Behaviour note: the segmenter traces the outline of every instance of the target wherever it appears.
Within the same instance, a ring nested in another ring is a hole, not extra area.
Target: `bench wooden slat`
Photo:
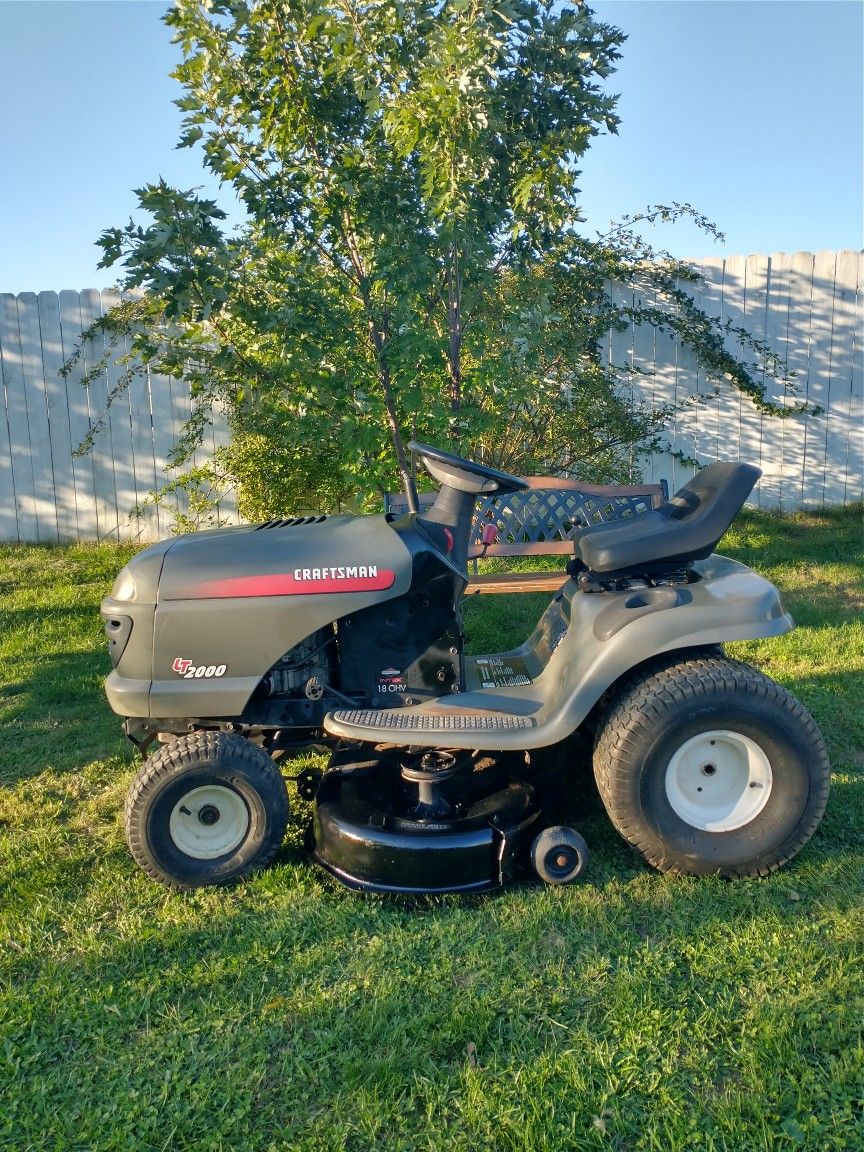
[[[573,543],[572,539],[514,543],[496,543],[488,546],[485,550],[481,547],[473,549],[469,552],[469,560],[498,557],[532,556],[573,555]]]
[[[556,593],[567,579],[566,571],[552,572],[500,573],[471,575],[465,595],[480,594],[501,594],[525,592],[545,592]]]

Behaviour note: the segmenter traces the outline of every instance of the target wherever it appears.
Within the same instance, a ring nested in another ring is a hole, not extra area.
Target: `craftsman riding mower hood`
[[[349,886],[372,891],[442,892],[487,890],[531,869],[550,884],[584,876],[588,851],[567,810],[567,763],[589,746],[601,795],[614,825],[649,862],[662,870],[742,876],[765,874],[797,853],[813,833],[825,808],[829,771],[822,737],[801,705],[764,675],[722,654],[723,642],[780,635],[794,626],[771,583],[713,550],[760,476],[746,464],[714,463],[657,508],[610,523],[588,523],[574,534],[573,553],[560,587],[529,638],[513,651],[467,656],[461,609],[478,498],[517,498],[527,481],[425,445],[411,445],[441,488],[430,508],[402,515],[297,517],[179,537],[142,550],[121,572],[102,606],[113,669],[106,682],[107,699],[145,759],[126,804],[126,834],[134,857],[152,877],[176,889],[230,882],[273,860],[290,818],[285,774],[294,752],[314,745],[331,751],[326,767],[289,775],[314,812],[305,840],[311,858]]]

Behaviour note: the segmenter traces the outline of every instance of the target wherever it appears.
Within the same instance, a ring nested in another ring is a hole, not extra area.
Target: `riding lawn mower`
[[[562,818],[572,748],[589,743],[599,793],[614,827],[651,865],[665,872],[743,877],[764,876],[796,855],[816,829],[828,801],[829,763],[822,736],[801,703],[755,669],[723,654],[724,642],[779,636],[794,626],[772,584],[741,564],[713,552],[761,474],[744,463],[712,463],[656,509],[576,530],[566,576],[528,639],[514,651],[466,655],[462,609],[476,500],[524,490],[526,480],[426,445],[410,445],[440,488],[430,507],[401,515],[296,517],[175,537],[144,549],[121,571],[102,607],[113,668],[105,684],[108,702],[145,758],[126,801],[126,835],[133,857],[151,877],[177,890],[232,882],[273,861],[287,828],[289,803],[283,767],[299,749],[321,746],[330,751],[325,770],[305,769],[292,779],[315,813],[305,841],[310,858],[350,888],[373,892],[433,893],[489,891],[526,872],[558,885],[584,877],[589,850],[581,834]]]

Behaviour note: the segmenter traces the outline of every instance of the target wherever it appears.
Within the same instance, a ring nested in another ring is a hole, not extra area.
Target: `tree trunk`
[[[417,493],[411,466],[411,462],[406,450],[399,426],[394,394],[388,366],[379,361],[379,379],[384,397],[390,431],[405,492],[409,511],[418,512]]]
[[[384,349],[387,335],[380,330],[371,318],[369,322],[370,333],[377,359],[379,381],[383,393],[388,423],[409,510],[414,513],[418,511],[417,493],[411,466],[399,425],[396,403],[389,367],[384,356]]]
[[[457,251],[454,244],[451,250],[447,274],[448,300],[448,322],[449,340],[448,361],[450,380],[450,406],[454,424],[453,439],[458,437],[455,427],[455,419],[461,409],[462,399],[461,351],[462,345],[461,292],[462,285],[458,267]]]

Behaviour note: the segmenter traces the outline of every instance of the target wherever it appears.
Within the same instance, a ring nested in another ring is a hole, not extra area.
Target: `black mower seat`
[[[589,571],[600,574],[637,572],[664,566],[682,566],[710,555],[742,506],[761,474],[761,470],[748,464],[720,462],[707,466],[658,508],[631,519],[586,527],[574,536],[575,555]]]

